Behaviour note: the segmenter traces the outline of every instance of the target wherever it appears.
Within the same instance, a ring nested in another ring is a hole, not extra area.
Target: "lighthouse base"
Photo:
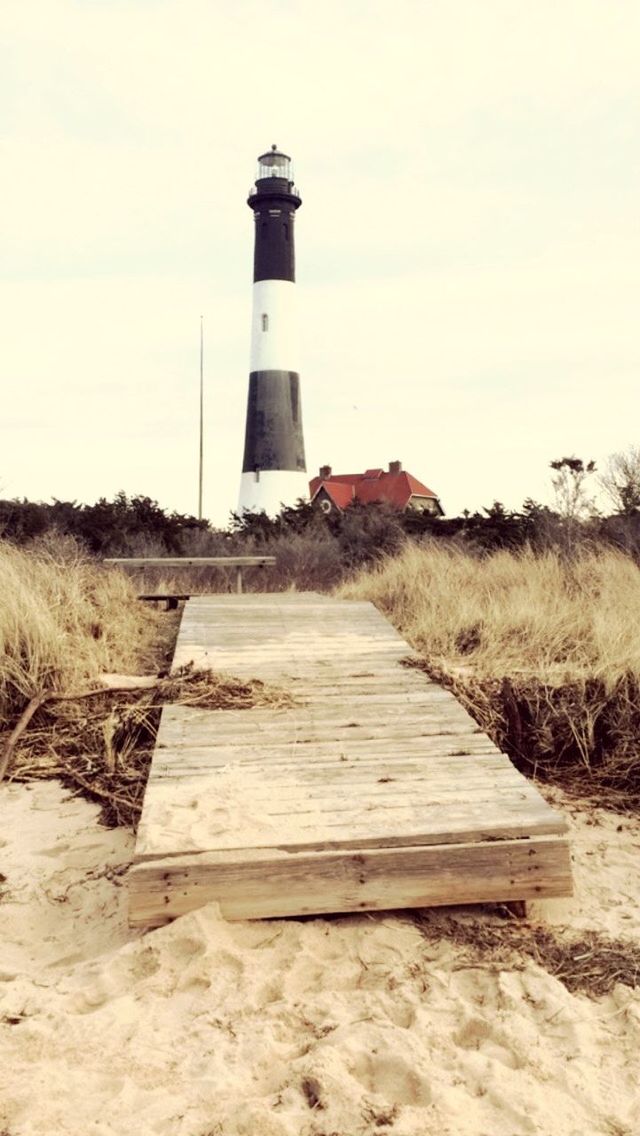
[[[238,509],[240,516],[244,512],[264,512],[272,518],[280,512],[283,506],[294,506],[299,499],[308,500],[308,481],[305,471],[262,470],[258,472],[242,472]]]

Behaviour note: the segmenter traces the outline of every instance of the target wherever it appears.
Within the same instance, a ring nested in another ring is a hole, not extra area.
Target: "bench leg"
[[[514,918],[525,919],[528,917],[527,904],[526,900],[512,900],[504,902],[504,906]]]

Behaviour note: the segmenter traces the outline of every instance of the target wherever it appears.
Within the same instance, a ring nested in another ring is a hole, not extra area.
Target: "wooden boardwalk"
[[[413,654],[404,640],[370,603],[338,600],[314,594],[256,594],[193,597],[184,608],[173,668],[191,662],[246,679],[255,678],[287,689],[295,698],[295,707],[211,711],[169,706],[164,708],[129,879],[131,923],[152,927],[214,899],[229,919],[537,898],[571,894],[571,878],[565,822],[494,745],[451,694],[402,662]]]

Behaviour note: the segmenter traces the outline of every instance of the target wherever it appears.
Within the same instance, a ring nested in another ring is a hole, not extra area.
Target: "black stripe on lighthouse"
[[[254,281],[276,279],[295,282],[295,259],[294,232],[295,212],[289,199],[284,199],[278,196],[262,202],[259,210],[255,214]]]
[[[292,181],[289,157],[274,148],[259,158],[258,178],[248,200],[255,217],[254,268],[251,361],[239,511],[264,511],[273,516],[283,505],[291,505],[308,493],[305,464],[296,337],[294,220],[301,201]]]
[[[243,466],[243,472],[275,470],[306,471],[299,390],[299,375],[295,372],[276,370],[250,372],[250,377]]]

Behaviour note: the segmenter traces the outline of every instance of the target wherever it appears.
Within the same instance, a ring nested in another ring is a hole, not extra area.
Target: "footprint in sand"
[[[179,938],[173,939],[166,944],[169,948],[172,956],[181,961],[190,962],[195,958],[202,956],[206,950],[206,941],[193,937],[184,936]]]
[[[61,843],[48,848],[42,848],[38,850],[38,855],[50,858],[58,858],[62,854],[69,850],[69,844]]]
[[[203,951],[191,958],[188,964],[180,975],[176,984],[176,989],[182,992],[190,992],[197,990],[213,989],[222,993],[237,990],[244,973],[245,968],[243,960],[226,950],[220,950],[205,958]]]
[[[94,1012],[106,1003],[130,991],[136,984],[153,976],[161,967],[154,950],[149,947],[144,947],[140,950],[123,952],[111,960],[107,968],[101,970],[97,964],[86,975],[86,984],[75,996],[73,1002],[73,1010],[80,1015]]]
[[[385,1007],[385,1012],[394,1025],[402,1029],[409,1029],[415,1024],[416,1014],[414,1006],[408,1001],[389,1000]]]
[[[498,1027],[481,1017],[472,1016],[451,1036],[454,1043],[463,1049],[480,1051],[484,1057],[498,1061],[507,1068],[516,1070],[522,1068],[524,1063],[522,1059],[513,1049],[507,1035]]]
[[[369,1092],[378,1094],[400,1105],[424,1106],[431,1103],[432,1093],[426,1080],[418,1075],[410,1065],[401,1058],[371,1054],[362,1054],[352,1062],[350,1073]]]
[[[265,1007],[283,1001],[284,997],[284,988],[282,980],[278,977],[274,977],[266,982],[257,992],[257,1001],[260,1006]]]

